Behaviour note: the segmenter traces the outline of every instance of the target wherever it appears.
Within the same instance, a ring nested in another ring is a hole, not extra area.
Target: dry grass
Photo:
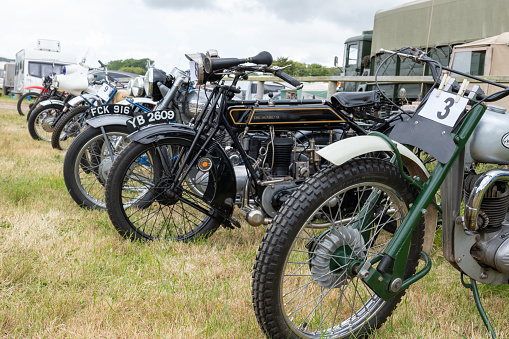
[[[246,226],[239,230],[219,230],[210,240],[195,244],[186,244],[167,242],[133,243],[120,237],[110,224],[106,213],[84,210],[76,206],[66,191],[62,176],[63,153],[52,149],[48,143],[34,141],[29,136],[24,118],[16,113],[10,99],[1,98],[0,107],[11,105],[14,109],[0,109],[0,337],[44,337],[48,338],[79,337],[105,337],[109,338],[140,337],[186,338],[191,337],[234,338],[258,338],[263,336],[257,325],[251,306],[251,273],[258,245],[265,230]],[[411,287],[407,296],[395,313],[374,337],[379,338],[484,338],[488,335],[477,313],[471,294],[460,285],[458,273],[446,263],[437,250],[433,255],[434,268],[428,276]],[[505,287],[480,287],[484,304],[501,337],[509,337],[506,320],[509,315],[507,304],[509,293]]]

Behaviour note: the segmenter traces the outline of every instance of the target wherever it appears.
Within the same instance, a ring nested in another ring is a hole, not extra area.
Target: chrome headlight
[[[140,97],[144,95],[144,76],[140,76],[133,79],[129,80],[128,87],[127,86],[128,94],[128,95],[136,97]]]
[[[157,84],[159,82],[165,83],[167,77],[165,72],[159,69],[154,68],[150,68],[146,73],[144,79],[144,89],[147,95],[147,96],[151,97],[160,95],[159,87],[158,89]]]
[[[128,96],[133,96],[133,91],[132,86],[133,88],[133,83],[134,79],[130,79],[127,85],[127,90]]]

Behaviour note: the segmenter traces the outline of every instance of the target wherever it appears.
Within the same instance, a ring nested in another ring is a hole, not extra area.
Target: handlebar
[[[299,81],[292,77],[286,73],[280,70],[276,70],[274,73],[274,75],[280,78],[298,89],[302,88],[303,86],[303,84]]]

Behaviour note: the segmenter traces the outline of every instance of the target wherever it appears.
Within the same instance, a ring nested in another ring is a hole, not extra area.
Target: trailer
[[[2,86],[3,94],[6,95],[10,94],[14,87],[15,64],[14,62],[13,62],[7,62],[9,63],[4,63],[2,71],[3,71],[2,78]]]
[[[51,73],[60,74],[63,66],[76,63],[76,54],[60,51],[60,42],[53,40],[47,40],[39,39],[37,45],[37,49],[22,49],[16,54],[15,65],[14,88],[13,92],[16,94],[23,94],[27,92],[27,87],[42,86],[42,79]]]

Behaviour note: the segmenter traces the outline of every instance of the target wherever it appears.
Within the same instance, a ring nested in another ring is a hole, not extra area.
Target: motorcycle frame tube
[[[468,113],[466,118],[456,134],[450,133],[457,146],[449,162],[444,164],[438,163],[435,169],[424,185],[419,195],[413,204],[405,218],[389,243],[377,268],[370,266],[368,276],[363,279],[369,287],[385,300],[388,300],[396,295],[400,290],[391,292],[390,285],[396,278],[403,279],[403,275],[412,234],[421,217],[427,213],[427,208],[433,199],[436,193],[444,181],[456,160],[464,150],[465,145],[486,110],[486,106],[482,105],[475,105]],[[402,286],[406,287],[410,284],[417,281],[411,277],[404,281]]]
[[[222,147],[217,146],[215,156],[210,157],[213,163],[212,170],[215,171],[214,175],[217,181],[217,189],[212,195],[209,202],[210,206],[220,213],[225,220],[229,218],[233,211],[235,205],[236,187],[236,180],[234,168]],[[180,138],[192,141],[196,139],[197,132],[191,127],[186,125],[176,124],[161,124],[148,127],[130,134],[128,138],[135,142],[146,144],[154,143],[156,146],[159,141],[169,138]]]

